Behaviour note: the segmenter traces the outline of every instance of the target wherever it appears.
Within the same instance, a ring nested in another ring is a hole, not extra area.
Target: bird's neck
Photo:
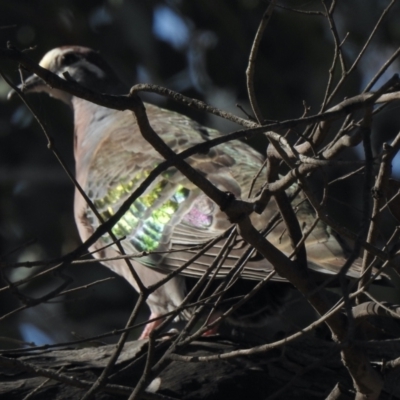
[[[117,120],[117,111],[103,107],[79,98],[73,96],[72,103],[74,114],[74,125],[75,129],[74,146],[74,150],[77,176],[79,177],[79,172],[82,166],[88,166],[99,145],[113,130],[112,126]]]
[[[87,150],[98,147],[96,146],[108,133],[109,125],[114,121],[113,114],[117,113],[117,111],[103,107],[79,98],[73,97],[72,102],[74,113],[75,139],[78,147]]]

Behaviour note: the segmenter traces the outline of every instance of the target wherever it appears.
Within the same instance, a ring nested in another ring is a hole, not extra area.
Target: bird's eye
[[[62,60],[62,64],[68,66],[74,63],[80,59],[76,53],[68,53],[64,55],[63,54]]]

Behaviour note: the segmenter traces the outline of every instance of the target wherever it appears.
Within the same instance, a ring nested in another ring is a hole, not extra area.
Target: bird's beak
[[[40,92],[46,93],[52,97],[62,101],[71,107],[71,100],[72,96],[67,93],[57,89],[52,88],[48,85],[42,79],[35,75],[32,75],[26,79],[23,83],[17,86],[19,90],[21,90],[24,94],[29,93],[42,93]],[[9,99],[13,98],[17,94],[15,90],[11,90],[8,94],[7,98]]]
[[[46,84],[42,79],[35,75],[31,75],[33,76],[28,77],[23,83],[17,86],[23,93],[32,93],[45,91]],[[9,100],[14,97],[16,96],[16,92],[13,88],[8,94],[7,99]]]

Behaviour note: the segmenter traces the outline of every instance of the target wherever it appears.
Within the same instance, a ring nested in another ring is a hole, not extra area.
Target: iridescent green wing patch
[[[181,204],[188,198],[190,191],[180,184],[173,184],[169,179],[172,174],[167,172],[162,178],[149,187],[146,193],[133,202],[129,209],[112,229],[117,238],[126,236],[136,251],[145,252],[153,251],[158,249],[166,228],[179,209]],[[145,171],[140,171],[133,179],[122,182],[111,188],[104,197],[94,200],[94,204],[104,219],[107,220],[114,214],[133,191],[149,173]],[[111,239],[108,234],[103,237],[106,243],[110,243]]]

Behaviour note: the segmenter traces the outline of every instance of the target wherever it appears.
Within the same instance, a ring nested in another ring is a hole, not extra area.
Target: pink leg
[[[218,332],[220,324],[220,322],[218,323],[203,333],[202,336],[206,337],[209,336],[216,335]],[[219,311],[216,311],[212,313],[212,315],[208,318],[207,323],[208,324],[210,324],[219,318],[223,313]]]
[[[160,318],[160,319],[154,321],[146,324],[144,329],[139,339],[146,339],[148,338],[150,333],[160,325],[163,321],[164,320]],[[150,314],[149,320],[159,317],[160,317],[160,315],[153,313]]]

